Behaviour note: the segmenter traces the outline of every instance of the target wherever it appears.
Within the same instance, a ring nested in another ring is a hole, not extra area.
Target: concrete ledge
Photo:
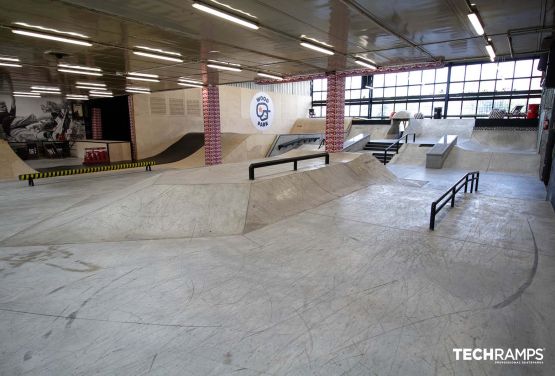
[[[428,151],[426,155],[426,168],[441,169],[450,152],[457,143],[458,135],[443,135],[438,141],[433,148]]]

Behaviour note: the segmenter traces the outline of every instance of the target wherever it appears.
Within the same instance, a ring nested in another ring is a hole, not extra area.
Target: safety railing
[[[395,147],[395,151],[397,155],[398,154],[401,140],[405,139],[405,144],[408,143],[408,137],[412,135],[413,137],[413,143],[415,143],[416,137],[416,133],[408,133],[403,135],[396,140],[388,147],[384,150],[383,161],[384,165],[388,164],[387,163],[387,154],[390,150],[391,149]]]
[[[479,180],[480,172],[478,171],[468,173],[438,199],[431,204],[430,223],[430,230],[434,231],[435,227],[435,220],[436,216],[446,204],[450,202],[452,207],[454,207],[456,194],[462,189],[464,188],[464,192],[467,194],[469,182],[470,184],[470,193],[478,191]]]
[[[295,172],[297,170],[298,164],[297,166],[298,161],[305,160],[320,158],[325,158],[325,164],[329,164],[329,155],[326,151],[326,153],[319,153],[293,157],[280,159],[270,160],[258,162],[253,163],[249,165],[249,180],[255,180],[254,169],[259,168],[266,167],[276,165],[288,163],[293,163]]]

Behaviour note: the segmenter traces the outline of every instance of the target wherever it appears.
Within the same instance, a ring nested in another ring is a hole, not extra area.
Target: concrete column
[[[129,95],[128,98],[129,119],[130,121],[130,143],[132,156],[132,160],[135,161],[137,160],[136,136],[134,116],[134,108],[133,95]]]
[[[214,165],[222,163],[221,142],[220,119],[219,90],[218,86],[212,85],[208,85],[202,88],[203,105],[204,127],[205,149],[205,165]]]
[[[334,74],[327,75],[327,97],[326,120],[326,128],[325,132],[326,146],[326,151],[332,153],[339,152],[343,150],[344,134],[344,118],[345,96],[345,77]]]
[[[102,126],[101,109],[99,108],[92,108],[91,124],[92,126],[92,139],[97,140],[101,140],[103,136],[102,135]]]

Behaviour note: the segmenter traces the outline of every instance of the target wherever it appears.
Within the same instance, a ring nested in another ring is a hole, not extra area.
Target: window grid
[[[432,117],[434,107],[442,107],[444,116],[448,118],[488,117],[492,109],[500,109],[510,112],[516,105],[523,105],[525,110],[529,104],[541,102],[541,72],[536,70],[538,58],[494,63],[478,63],[463,65],[455,65],[438,69],[382,74],[366,77],[346,77],[345,102],[345,116],[378,119],[388,119],[391,113],[401,110],[407,110],[413,113],[420,112],[426,117]],[[325,117],[325,110],[327,95],[327,79],[321,79],[312,81],[312,103],[316,117]]]

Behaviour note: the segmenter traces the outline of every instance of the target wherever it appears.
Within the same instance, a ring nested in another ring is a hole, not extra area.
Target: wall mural
[[[13,86],[10,78],[7,73],[0,71],[0,137],[10,142],[59,141],[85,139],[85,123],[81,104],[63,100],[60,96],[53,96],[37,98],[23,97],[16,97],[12,96]]]

